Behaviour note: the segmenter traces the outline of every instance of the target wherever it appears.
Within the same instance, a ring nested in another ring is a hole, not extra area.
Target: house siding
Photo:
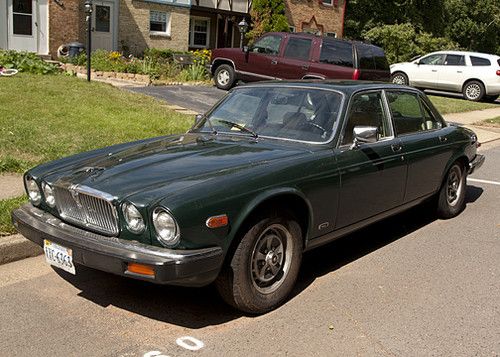
[[[189,7],[185,7],[175,6],[153,2],[148,2],[136,0],[120,0],[118,44],[119,50],[127,50],[134,54],[140,54],[147,48],[166,48],[183,51],[188,50],[188,42],[190,10]],[[170,13],[171,29],[170,36],[163,36],[151,35],[149,30],[150,10],[162,11]]]

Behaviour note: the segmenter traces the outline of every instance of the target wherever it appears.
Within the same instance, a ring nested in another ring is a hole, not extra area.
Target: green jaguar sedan
[[[108,147],[43,164],[28,171],[24,177],[30,203],[13,212],[13,222],[21,234],[44,248],[47,263],[76,275],[81,265],[120,275],[161,284],[200,286],[215,283],[225,302],[247,313],[264,313],[282,304],[292,290],[298,274],[303,253],[372,223],[426,201],[434,202],[439,218],[452,218],[465,208],[466,177],[484,163],[484,157],[476,153],[479,144],[476,135],[468,129],[447,124],[422,91],[398,85],[355,81],[297,81],[261,83],[234,88],[205,115],[198,115],[192,128],[186,134],[154,138]]]

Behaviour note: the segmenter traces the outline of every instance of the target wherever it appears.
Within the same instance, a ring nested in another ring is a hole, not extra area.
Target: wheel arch
[[[461,88],[462,93],[463,92],[466,86],[469,82],[474,81],[480,82],[483,86],[486,93],[486,86],[483,80],[482,80],[478,78],[470,78],[466,80],[465,80]]]
[[[214,75],[216,70],[219,66],[223,64],[227,64],[233,67],[234,70],[236,70],[236,67],[233,61],[230,59],[219,57],[217,57],[212,61],[211,74]]]
[[[440,185],[438,189],[440,189],[444,183],[446,179],[446,176],[448,172],[454,163],[459,162],[463,165],[466,175],[469,162],[469,160],[465,153],[459,153],[451,158],[448,162],[446,166],[444,171],[443,171]]]
[[[309,229],[311,226],[313,215],[312,207],[309,201],[302,192],[294,188],[281,188],[262,193],[258,195],[248,203],[244,207],[235,222],[233,232],[229,237],[231,241],[227,250],[225,260],[231,257],[245,231],[249,229],[255,221],[261,217],[264,212],[272,210],[281,211],[289,211],[297,221],[301,228],[304,247],[307,240]]]

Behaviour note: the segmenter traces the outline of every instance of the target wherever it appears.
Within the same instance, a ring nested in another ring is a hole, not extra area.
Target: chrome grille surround
[[[54,190],[56,201],[56,206],[60,216],[62,219],[84,228],[111,236],[117,236],[119,231],[117,210],[113,203],[115,199],[112,195],[93,189],[87,186],[69,184],[71,185],[55,185]]]

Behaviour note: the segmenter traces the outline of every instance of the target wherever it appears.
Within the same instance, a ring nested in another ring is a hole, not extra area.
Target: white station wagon
[[[479,53],[455,51],[441,51],[428,54],[409,62],[394,64],[390,66],[391,72],[391,79],[393,83],[413,86],[423,90],[428,89],[456,92],[462,92],[465,98],[472,101],[495,101],[500,95],[500,56]]]

